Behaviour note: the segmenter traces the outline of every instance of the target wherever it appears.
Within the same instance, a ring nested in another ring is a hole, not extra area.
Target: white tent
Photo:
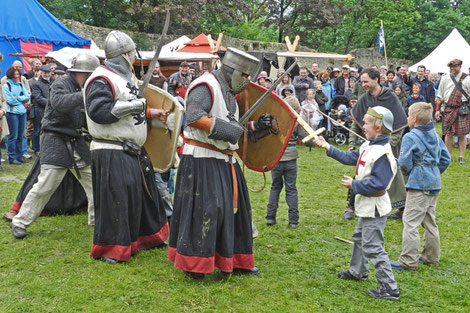
[[[448,62],[456,58],[461,59],[463,62],[462,69],[465,73],[470,66],[470,46],[466,40],[462,36],[457,29],[454,28],[450,34],[425,58],[408,69],[416,73],[418,65],[424,65],[433,72],[438,72],[449,73],[449,69],[447,66]]]
[[[214,59],[218,59],[217,55],[206,53],[198,53],[176,52],[179,48],[183,47],[185,43],[191,41],[187,36],[183,36],[163,46],[159,56],[159,60],[166,61],[180,61],[184,60],[193,61],[202,61]],[[104,50],[98,48],[98,46],[92,41],[90,49],[72,48],[66,47],[56,51],[48,52],[45,56],[53,58],[67,67],[72,66],[72,59],[80,53],[88,53],[96,56],[101,59],[105,58]],[[155,51],[140,51],[143,60],[151,61],[153,58]]]

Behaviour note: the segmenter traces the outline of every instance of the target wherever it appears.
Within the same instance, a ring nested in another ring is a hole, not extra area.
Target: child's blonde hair
[[[383,120],[380,118],[378,118],[369,114],[365,114],[364,117],[368,119],[374,127],[381,127],[381,134],[386,135],[390,134],[392,132],[386,128],[383,123]]]
[[[431,104],[424,102],[418,102],[411,105],[408,112],[409,116],[413,116],[417,118],[417,121],[419,125],[425,125],[430,123],[432,119],[432,116],[433,108]]]
[[[298,100],[295,96],[290,95],[285,98],[284,97],[284,101],[288,103],[297,113],[300,113],[301,108],[300,104]]]
[[[317,92],[313,89],[308,89],[305,94],[305,98],[306,97],[310,94],[312,94],[314,97],[316,93]]]

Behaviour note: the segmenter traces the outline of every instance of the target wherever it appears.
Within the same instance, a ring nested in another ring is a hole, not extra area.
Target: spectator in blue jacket
[[[20,81],[21,77],[19,70],[13,67],[7,69],[6,75],[8,80],[3,86],[3,91],[7,109],[6,116],[10,133],[6,138],[6,143],[8,160],[10,164],[21,164],[24,162],[23,155],[27,152],[25,151],[26,143],[25,131],[26,125],[26,107],[23,105],[29,101],[30,97],[25,87]]]

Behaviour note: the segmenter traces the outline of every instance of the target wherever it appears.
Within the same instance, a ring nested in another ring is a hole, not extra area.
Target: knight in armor
[[[94,225],[94,210],[92,188],[91,156],[89,148],[83,136],[82,130],[85,126],[85,117],[83,113],[83,99],[82,88],[86,80],[99,65],[99,60],[94,56],[87,54],[79,54],[73,61],[72,67],[68,70],[69,75],[54,82],[51,86],[42,124],[43,135],[40,150],[40,173],[36,182],[26,196],[17,215],[13,217],[11,225],[12,234],[17,238],[21,239],[27,236],[26,228],[40,215],[45,206],[61,183],[68,171],[72,171],[84,189],[88,200],[88,225]]]
[[[238,141],[245,129],[238,123],[239,111],[236,95],[248,87],[249,77],[257,67],[259,60],[237,49],[229,48],[224,57],[221,68],[210,73],[203,75],[193,82],[186,95],[186,112],[184,130],[186,141],[179,166],[175,192],[168,257],[175,267],[183,271],[192,278],[201,279],[208,273],[213,272],[215,267],[227,273],[258,274],[259,270],[254,265],[251,213],[251,208],[247,186],[239,165],[233,155],[234,151],[238,149]],[[272,116],[263,115],[257,120],[249,123],[250,132],[257,132],[269,129],[272,125]]]
[[[155,184],[153,166],[147,153],[143,147],[147,137],[147,123],[153,121],[166,122],[166,111],[147,107],[145,99],[138,96],[137,82],[133,70],[133,63],[136,57],[136,45],[129,36],[119,31],[111,31],[105,41],[105,53],[106,59],[103,66],[97,67],[85,84],[85,103],[88,128],[93,139],[90,146],[91,152],[93,180],[93,191],[95,203],[95,225],[91,257],[113,264],[122,261],[128,261],[132,255],[141,250],[162,246],[168,235],[169,229],[162,201]]]

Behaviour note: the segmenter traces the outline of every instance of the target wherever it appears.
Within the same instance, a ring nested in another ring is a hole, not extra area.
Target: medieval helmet
[[[100,63],[97,57],[93,55],[86,53],[80,53],[72,60],[72,64],[71,68],[68,69],[69,72],[75,72],[92,73],[100,64]]]
[[[107,36],[105,40],[105,53],[106,59],[111,59],[130,52],[135,50],[136,46],[134,42],[131,37],[124,33],[119,31],[111,31]]]
[[[384,107],[380,106],[377,106],[373,107],[369,107],[366,113],[377,118],[381,119],[384,127],[388,130],[392,132],[393,130],[393,124],[394,118],[392,112],[388,109]]]
[[[258,59],[245,52],[242,51],[235,48],[228,48],[222,61],[222,69],[226,71],[231,73],[231,79],[230,83],[232,91],[235,94],[239,93],[248,87],[249,79],[242,75],[247,75],[252,76],[257,68],[259,61]]]
[[[238,71],[244,74],[248,75],[252,75],[256,69],[260,61],[258,59],[251,55],[235,48],[228,48],[222,61],[222,64],[231,68],[235,71]]]

